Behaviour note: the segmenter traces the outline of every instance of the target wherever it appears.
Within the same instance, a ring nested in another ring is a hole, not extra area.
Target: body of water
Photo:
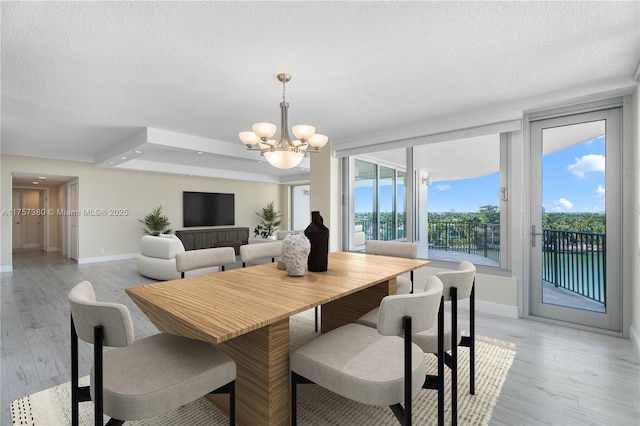
[[[561,253],[550,251],[544,251],[542,263],[542,278],[546,281],[558,286],[585,296],[597,301],[605,303],[606,291],[606,273],[605,256],[604,252],[599,252],[595,251],[586,253]]]

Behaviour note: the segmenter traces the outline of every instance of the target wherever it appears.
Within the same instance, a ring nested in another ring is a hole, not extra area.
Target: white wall
[[[340,161],[332,156],[333,148],[330,141],[321,151],[315,154],[311,154],[310,179],[310,211],[319,211],[323,218],[324,224],[329,230],[329,251],[332,252],[342,250],[342,219],[341,176]]]
[[[311,218],[310,209],[310,204],[309,185],[291,186],[292,196],[292,218],[290,228],[292,230],[304,230],[310,223]]]
[[[275,201],[277,209],[284,213],[285,224],[289,217],[281,206],[288,196],[287,186],[275,184],[237,181],[115,169],[99,168],[90,163],[75,162],[2,155],[1,160],[1,190],[0,209],[11,209],[11,175],[16,172],[70,176],[77,176],[79,181],[79,210],[92,209],[126,209],[128,214],[121,216],[98,216],[80,215],[79,220],[79,263],[130,257],[137,254],[143,227],[138,221],[156,206],[162,205],[164,214],[168,216],[173,230],[182,229],[182,190],[235,193],[236,226],[249,227],[251,232],[260,220],[254,213],[271,200]],[[11,217],[1,216],[1,227],[0,264],[3,271],[11,269]]]

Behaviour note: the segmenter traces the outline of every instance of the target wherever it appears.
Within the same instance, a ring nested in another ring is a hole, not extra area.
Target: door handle
[[[536,225],[531,225],[531,236],[532,234],[531,243],[531,247],[536,247],[536,236],[541,236],[544,234],[542,233],[536,232]]]

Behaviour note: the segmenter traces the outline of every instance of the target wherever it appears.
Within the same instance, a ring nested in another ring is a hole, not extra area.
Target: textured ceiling
[[[258,121],[279,122],[280,84],[274,76],[281,71],[294,75],[287,87],[290,124],[309,123],[331,138],[334,149],[359,147],[428,134],[431,124],[461,117],[517,110],[528,111],[565,102],[631,92],[640,56],[640,24],[639,1],[625,2],[1,2],[2,153],[93,162],[104,167],[119,167],[282,182],[304,179],[310,163],[286,172],[259,162],[259,153],[245,151],[236,135]],[[168,131],[159,143],[144,136],[146,127]]]

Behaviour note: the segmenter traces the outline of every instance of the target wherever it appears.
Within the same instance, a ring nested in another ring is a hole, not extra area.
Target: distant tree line
[[[606,233],[606,215],[602,213],[544,213],[542,219],[542,229],[565,230],[583,232],[602,233]],[[478,212],[467,212],[463,213],[451,212],[428,212],[428,218],[429,222],[467,222],[489,224],[500,224],[500,215],[498,206],[490,205],[486,205],[480,207]]]
[[[583,232],[602,233],[606,233],[606,215],[602,213],[544,213],[542,220],[543,229],[566,230]]]
[[[429,222],[465,222],[493,224],[500,224],[500,215],[498,206],[490,205],[486,205],[480,207],[478,212],[468,212],[464,213],[448,212],[428,212],[428,218]]]

